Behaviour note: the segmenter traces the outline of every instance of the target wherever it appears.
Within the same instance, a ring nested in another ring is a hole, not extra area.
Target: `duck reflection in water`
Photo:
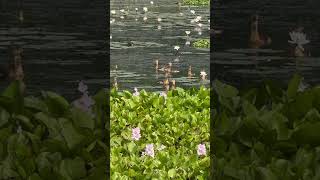
[[[24,78],[24,74],[22,62],[22,57],[23,49],[20,47],[15,46],[9,49],[12,53],[13,57],[10,57],[11,61],[8,65],[3,65],[0,67],[1,69],[1,78],[5,80],[9,80],[10,82],[15,81],[20,81],[21,87],[21,93],[24,93],[25,89]]]
[[[250,24],[250,30],[249,43],[249,47],[252,48],[257,49],[266,46],[270,45],[272,41],[270,37],[260,31],[259,26],[259,15],[257,14],[252,16]]]

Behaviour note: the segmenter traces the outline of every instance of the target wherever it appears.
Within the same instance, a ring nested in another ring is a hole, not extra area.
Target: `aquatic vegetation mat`
[[[210,160],[209,155],[209,135],[210,109],[210,90],[205,88],[185,90],[177,87],[176,90],[169,91],[167,94],[163,93],[147,92],[143,90],[139,92],[131,93],[127,91],[120,92],[113,90],[110,97],[111,115],[110,134],[111,142],[111,179],[150,179],[154,178],[167,179],[207,179],[209,171]]]
[[[105,90],[102,90],[92,97],[93,105],[85,111],[79,108],[87,106],[72,106],[67,100],[55,93],[51,92],[42,92],[42,95],[38,97],[23,97],[20,93],[20,83],[17,81],[11,84],[0,96],[0,179],[31,180],[39,180],[43,179],[50,180],[66,180],[81,179],[86,180],[107,179],[106,161],[109,153],[107,145],[103,137],[107,134],[105,126],[106,111],[107,105],[107,95]],[[78,103],[89,98],[83,96]],[[85,87],[79,90],[86,90]]]
[[[183,0],[183,4],[186,5],[201,6],[206,6],[210,4],[210,0]]]
[[[213,176],[214,179],[234,180],[253,180],[257,179],[266,180],[275,180],[279,179],[292,180],[308,180],[320,178],[320,137],[319,131],[320,125],[320,87],[304,88],[302,84],[302,77],[296,74],[289,83],[287,89],[281,88],[275,83],[271,81],[266,81],[262,86],[239,92],[236,88],[217,81],[214,82],[214,94],[213,99],[214,115],[214,123],[213,128],[214,134],[212,141],[214,149],[212,150]]]
[[[209,39],[202,39],[195,41],[192,45],[194,46],[192,47],[201,48],[210,48],[210,43]]]

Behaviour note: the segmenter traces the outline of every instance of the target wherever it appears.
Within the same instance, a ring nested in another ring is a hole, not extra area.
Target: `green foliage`
[[[264,83],[261,87],[240,92],[236,89],[230,86],[217,81],[214,82],[214,95],[213,100],[216,114],[213,127],[214,134],[211,140],[214,148],[212,156],[213,167],[212,171],[213,179],[240,180],[253,180],[257,179],[268,180],[299,180],[315,180],[320,178],[320,136],[319,132],[320,124],[320,87],[315,87],[300,92],[298,88],[302,78],[298,75],[295,75],[290,82],[287,89],[282,89],[269,82]]]
[[[185,5],[200,6],[208,6],[210,4],[210,0],[183,0],[183,4]]]
[[[210,48],[210,40],[208,39],[202,39],[195,41],[192,45],[194,46],[192,47],[201,48]]]
[[[177,89],[169,92],[166,98],[161,96],[157,93],[149,93],[145,91],[141,91],[139,96],[133,96],[129,91],[119,92],[113,91],[110,99],[111,107],[111,175],[112,179],[171,179],[207,179],[210,165],[209,156],[197,156],[197,145],[204,142],[209,153],[209,142],[210,100],[210,94],[208,89],[202,88],[199,90],[193,89],[189,90]],[[141,156],[141,152],[145,149],[146,144],[151,144],[153,143],[155,147],[155,157],[145,156]],[[140,127],[141,133],[141,138],[137,141],[133,141],[131,136],[132,128]],[[162,150],[157,149],[163,144],[166,148]]]
[[[41,97],[23,97],[20,93],[19,89],[20,83],[17,81],[11,84],[0,96],[0,179],[33,180],[57,180],[68,180],[79,179],[84,180],[107,179],[106,161],[107,155],[107,147],[102,138],[102,132],[107,130],[101,125],[102,115],[98,113],[98,108],[101,111],[107,108],[105,103],[106,99],[102,99],[101,92],[95,96],[96,104],[94,107],[95,118],[70,105],[68,101],[59,95],[52,92],[43,92]]]

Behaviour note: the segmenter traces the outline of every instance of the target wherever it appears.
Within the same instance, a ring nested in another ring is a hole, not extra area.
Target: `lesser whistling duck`
[[[254,15],[251,20],[250,27],[250,31],[249,46],[252,48],[259,48],[268,45],[270,45],[272,41],[270,37],[261,33],[258,28],[259,24],[259,15]]]

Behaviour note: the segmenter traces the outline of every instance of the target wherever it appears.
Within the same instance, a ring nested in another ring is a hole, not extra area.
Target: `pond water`
[[[22,47],[23,51],[22,59],[24,68],[26,86],[28,94],[36,94],[43,90],[48,90],[56,92],[71,99],[77,96],[77,88],[79,80],[83,80],[88,85],[90,94],[93,94],[99,90],[106,87],[106,74],[108,70],[107,64],[106,41],[100,37],[105,37],[106,29],[105,24],[100,22],[105,22],[105,2],[101,0],[91,0],[73,1],[69,0],[57,1],[51,1],[29,0],[20,5],[18,1],[1,0],[0,17],[1,22],[0,27],[0,65],[2,66],[11,62],[11,52],[7,49],[13,44],[18,45]],[[23,11],[23,22],[19,21],[19,11]],[[7,86],[8,81],[1,81],[1,89]]]
[[[255,0],[245,1],[228,0],[224,1],[216,1],[213,10],[214,21],[212,23],[219,29],[223,29],[223,34],[215,36],[213,41],[214,50],[211,61],[213,67],[211,71],[212,75],[216,78],[221,79],[236,86],[253,84],[259,82],[264,79],[275,79],[285,84],[295,72],[299,72],[304,76],[306,84],[313,85],[320,83],[320,51],[317,50],[320,48],[320,20],[319,1],[315,1],[311,0],[307,1],[292,1],[288,0],[272,1],[265,1]],[[294,27],[298,21],[301,21],[310,42],[311,57],[293,58],[288,56],[288,45],[289,29]],[[261,18],[261,24],[260,29],[271,37],[272,41],[271,45],[262,49],[252,49],[248,48],[249,21],[251,15],[258,12]]]
[[[209,39],[209,7],[197,7],[181,6],[180,11],[176,1],[168,0],[155,0],[152,5],[149,0],[111,0],[111,10],[115,10],[117,14],[111,14],[111,33],[112,37],[111,42],[111,72],[110,76],[113,84],[115,76],[119,89],[125,89],[132,90],[135,86],[139,89],[145,89],[149,91],[159,91],[163,89],[162,81],[166,78],[164,73],[156,72],[154,62],[157,58],[159,61],[159,68],[172,61],[172,71],[180,71],[171,75],[170,79],[175,79],[177,87],[196,87],[209,84],[209,80],[200,80],[200,71],[203,70],[209,75],[209,62],[210,58],[209,49],[198,49],[194,48],[190,45],[186,45],[187,41],[193,42],[198,39]],[[197,23],[191,23],[191,20],[196,18],[196,16],[202,16],[201,20]],[[188,71],[190,65],[194,76],[188,79]],[[179,52],[176,56],[174,46],[180,46]],[[144,14],[143,7],[147,7],[148,11]],[[199,30],[195,28],[199,28],[198,23],[204,24]],[[185,31],[192,31],[188,37]],[[195,14],[191,14],[191,10],[195,10]],[[161,18],[160,23],[157,18]],[[125,10],[122,14],[121,9]],[[134,8],[138,8],[137,12]]]

